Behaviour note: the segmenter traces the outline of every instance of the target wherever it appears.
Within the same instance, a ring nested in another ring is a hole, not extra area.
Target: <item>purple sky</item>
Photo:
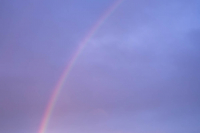
[[[199,0],[125,0],[100,28],[89,42],[78,58],[66,82],[58,99],[47,129],[46,133],[200,133],[200,4]],[[0,132],[5,133],[37,133],[46,106],[52,91],[73,53],[84,36],[100,17],[115,0],[0,0]]]

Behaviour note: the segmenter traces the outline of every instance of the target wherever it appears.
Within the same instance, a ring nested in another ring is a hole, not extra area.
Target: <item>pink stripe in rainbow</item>
[[[83,39],[80,43],[77,49],[73,55],[71,60],[70,60],[68,65],[65,69],[52,94],[49,101],[43,117],[41,123],[38,133],[45,133],[48,123],[54,107],[57,99],[61,90],[63,87],[64,83],[70,72],[70,71],[72,68],[79,55],[83,49],[84,47],[90,39],[95,33],[98,29],[112,13],[124,0],[117,0],[100,18],[91,29],[89,32]]]

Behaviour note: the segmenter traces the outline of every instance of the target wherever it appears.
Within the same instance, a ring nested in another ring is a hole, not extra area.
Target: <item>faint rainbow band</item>
[[[66,80],[73,66],[79,55],[84,48],[87,43],[95,33],[98,29],[105,21],[114,11],[124,0],[117,0],[110,6],[95,24],[88,33],[83,39],[78,46],[67,66],[61,76],[59,81],[58,82],[55,87],[48,103],[42,119],[38,133],[45,133],[46,130],[53,110],[58,97],[60,92],[61,91]]]

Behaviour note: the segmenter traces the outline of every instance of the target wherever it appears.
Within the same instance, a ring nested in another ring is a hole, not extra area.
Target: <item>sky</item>
[[[200,133],[200,127],[200,41],[200,4],[199,0],[124,0],[99,28],[94,35],[88,42],[77,59],[62,89],[52,113],[45,133]],[[5,133],[37,133],[48,102],[54,88],[80,42],[96,22],[116,0],[19,0],[0,0],[0,132]]]

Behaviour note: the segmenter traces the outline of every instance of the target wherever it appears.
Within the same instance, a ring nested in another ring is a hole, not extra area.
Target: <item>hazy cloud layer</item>
[[[147,1],[125,0],[116,10],[104,23],[89,42],[80,55],[73,68],[59,97],[48,127],[47,133],[63,133],[67,132],[76,133],[186,133],[196,133],[200,131],[200,110],[199,106],[200,102],[199,94],[200,80],[200,21],[199,17],[200,5],[199,0],[157,0]],[[90,1],[71,0],[65,1],[61,0],[55,1],[31,1],[16,1],[12,0],[10,1],[0,1],[0,120],[0,132],[9,133],[33,133],[37,132],[43,114],[50,95],[62,72],[81,40],[106,9],[114,2],[114,0]]]

